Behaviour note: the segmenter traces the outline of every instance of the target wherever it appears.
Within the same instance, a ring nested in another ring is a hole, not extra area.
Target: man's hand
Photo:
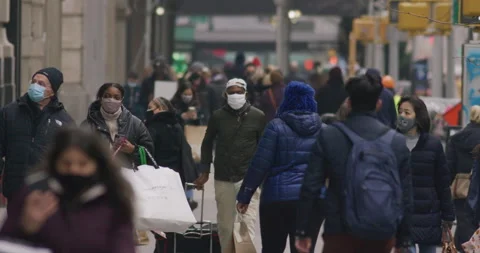
[[[197,187],[197,189],[199,189],[203,188],[203,185],[208,181],[209,177],[209,173],[201,173],[199,177],[194,181],[194,183]]]
[[[301,238],[297,237],[295,243],[296,248],[299,253],[309,253],[312,245],[312,241],[310,237]]]
[[[242,214],[245,214],[247,212],[249,204],[237,203],[237,211]]]

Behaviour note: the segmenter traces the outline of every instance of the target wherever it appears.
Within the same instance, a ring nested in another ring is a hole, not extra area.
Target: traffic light
[[[462,0],[462,9],[463,15],[470,16],[480,16],[480,5],[478,0]]]
[[[354,19],[353,24],[353,32],[352,30],[353,36],[359,41],[366,43],[374,42],[375,38],[375,18],[370,16],[362,16],[362,17]],[[379,35],[381,43],[386,43],[387,39],[388,17],[383,17],[378,20],[379,24]]]
[[[449,32],[451,31],[452,27],[451,21],[452,13],[452,3],[443,2],[435,4],[434,9],[434,20],[438,21],[440,22],[434,22],[434,26],[436,30],[442,33]]]
[[[401,2],[399,5],[399,9],[398,24],[397,26],[399,30],[411,32],[418,32],[425,31],[429,25],[430,9],[430,4],[424,2],[420,3],[420,2],[416,3],[410,2]]]

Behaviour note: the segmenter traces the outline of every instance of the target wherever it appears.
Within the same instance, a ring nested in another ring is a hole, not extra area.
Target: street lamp
[[[302,16],[302,12],[299,10],[291,10],[289,11],[288,12],[288,17],[292,23],[296,23],[301,16]]]
[[[157,6],[155,12],[157,16],[163,16],[165,13],[165,8],[161,6]]]

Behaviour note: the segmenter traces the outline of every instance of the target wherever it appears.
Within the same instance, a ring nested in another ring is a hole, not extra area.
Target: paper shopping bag
[[[243,220],[234,223],[234,228],[233,232],[234,240],[235,252],[238,253],[256,253],[256,250],[253,242],[250,236],[249,231],[247,226]]]
[[[462,247],[466,253],[480,253],[480,228],[475,231],[470,240],[462,244]]]
[[[197,222],[190,208],[178,173],[168,168],[160,167],[156,169],[152,166],[146,165],[138,166],[138,170],[134,170],[122,168],[122,173],[126,179],[132,186],[135,196],[135,228],[138,230],[154,230],[168,232],[183,233],[192,225]]]

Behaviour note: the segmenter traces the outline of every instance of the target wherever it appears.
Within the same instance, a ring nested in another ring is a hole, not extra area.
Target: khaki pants
[[[222,253],[235,253],[233,237],[233,228],[234,224],[237,220],[236,197],[241,187],[242,181],[235,183],[215,180],[214,184],[215,190],[215,196],[217,207],[217,216],[218,230]],[[249,207],[246,213],[243,217],[243,220],[247,225],[252,241],[255,236],[255,226],[259,203],[260,191],[258,188],[251,200]]]

